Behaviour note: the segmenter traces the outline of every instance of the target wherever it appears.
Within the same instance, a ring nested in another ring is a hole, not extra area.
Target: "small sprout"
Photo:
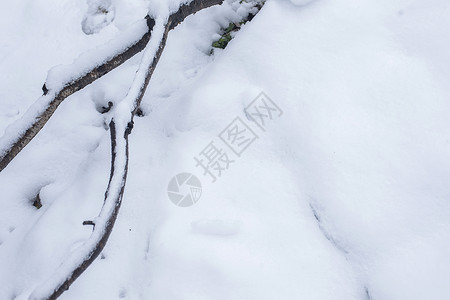
[[[213,42],[212,46],[215,48],[225,49],[225,48],[231,40],[232,38],[230,33],[228,33],[224,35],[217,41]]]
[[[225,30],[224,34],[227,34],[231,32],[236,26],[234,23],[229,23],[229,25]]]
[[[229,23],[228,27],[224,30],[224,32],[220,38],[220,39],[214,42],[213,42],[212,46],[213,48],[217,48],[224,49],[232,39],[231,32],[236,31],[240,29],[240,25],[239,24]]]
[[[266,1],[262,1],[261,3],[253,7],[256,8],[256,12],[250,13],[246,18],[239,22],[234,23],[230,22],[228,26],[224,29],[223,33],[220,38],[212,43],[212,48],[210,54],[214,54],[214,48],[216,48],[225,49],[226,47],[233,37],[230,33],[235,32],[241,29],[241,26],[252,20],[256,14],[262,7]],[[239,4],[247,3],[249,3],[245,0],[240,0]]]

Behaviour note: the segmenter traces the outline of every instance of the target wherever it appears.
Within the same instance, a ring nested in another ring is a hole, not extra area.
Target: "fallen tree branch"
[[[100,65],[96,64],[76,78],[69,81],[55,91],[45,83],[42,88],[44,93],[42,97],[37,100],[37,106],[43,107],[30,108],[21,119],[15,122],[13,128],[9,128],[0,141],[0,172],[8,166],[8,165],[40,131],[51,117],[58,107],[66,98],[90,84],[116,68],[135,55],[144,49],[150,39],[152,29],[155,24],[154,19],[147,15],[146,20],[148,29],[142,37],[138,41],[128,45],[124,51],[122,51],[111,58],[105,58],[106,62]],[[183,5],[177,12],[171,15],[172,21],[171,30],[189,15],[204,8],[211,6],[211,3],[219,4],[224,1],[197,0],[188,5]],[[72,76],[65,76],[69,78]]]
[[[101,60],[106,62],[87,67],[87,71],[78,76],[74,74],[77,78],[73,79],[59,87],[54,88],[49,87],[47,83],[43,85],[43,96],[38,99],[35,104],[36,107],[32,107],[26,112],[24,116],[13,124],[12,128],[8,128],[9,132],[7,131],[0,141],[0,173],[38,133],[44,126],[51,117],[58,107],[66,98],[90,84],[121,65],[126,61],[144,49],[150,39],[152,29],[155,23],[153,18],[147,16],[146,21],[147,31],[137,40],[121,48],[125,48],[111,58],[105,57]],[[71,65],[76,69],[78,61]],[[73,76],[65,74],[65,77],[70,78]],[[109,46],[108,43],[105,47]]]
[[[140,65],[128,94],[119,104],[109,125],[111,138],[111,167],[109,183],[105,195],[104,203],[99,216],[92,221],[85,223],[93,226],[93,231],[89,239],[73,253],[69,257],[58,269],[49,280],[34,290],[30,298],[38,300],[46,299],[50,300],[57,299],[94,261],[104,248],[114,226],[121,205],[128,172],[129,147],[128,138],[133,126],[133,119],[138,109],[150,80],[165,47],[169,31],[188,16],[200,10],[223,2],[223,0],[194,0],[188,5],[181,6],[179,10],[169,16],[167,23],[156,24],[152,32],[153,37],[147,46]]]

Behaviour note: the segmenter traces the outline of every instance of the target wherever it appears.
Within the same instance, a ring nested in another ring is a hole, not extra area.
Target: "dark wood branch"
[[[103,64],[94,67],[83,76],[69,83],[60,91],[56,95],[49,103],[49,104],[43,112],[36,116],[34,122],[26,129],[22,132],[18,132],[16,137],[12,143],[0,158],[0,172],[7,166],[38,133],[42,129],[61,103],[69,96],[82,89],[116,68],[135,55],[144,49],[150,38],[152,30],[155,24],[155,20],[146,15],[148,30],[139,41],[132,45],[125,50]],[[224,0],[193,0],[190,4],[181,6],[178,11],[170,16],[171,22],[170,30],[175,27],[189,15],[194,13],[200,10],[217,4],[221,4]],[[45,83],[42,88],[44,96],[49,92]]]
[[[95,66],[83,76],[67,84],[62,90],[58,92],[50,102],[44,111],[38,115],[34,117],[34,121],[27,129],[22,132],[18,132],[16,137],[13,142],[0,158],[0,172],[4,169],[37,134],[44,126],[51,117],[61,103],[69,96],[82,89],[121,65],[129,59],[144,49],[150,39],[151,31],[155,24],[155,20],[147,16],[146,18],[148,30],[136,43],[131,45],[125,50],[103,64]],[[44,95],[47,95],[49,91],[44,83],[42,88]]]
[[[195,0],[190,3],[191,4],[183,5],[176,12],[172,14],[171,13],[170,20],[171,22],[170,29],[174,28],[180,23],[188,16],[197,12],[205,8],[223,3],[223,0]]]
[[[114,117],[109,124],[111,139],[111,166],[109,183],[106,191],[104,204],[97,220],[102,217],[106,219],[89,223],[95,224],[92,235],[88,241],[97,238],[93,247],[83,259],[77,263],[76,267],[66,275],[65,280],[57,285],[48,295],[42,296],[40,291],[32,295],[41,299],[45,299],[52,300],[56,299],[69,288],[72,283],[87,269],[103,250],[113,229],[121,205],[127,178],[129,154],[129,148],[128,137],[132,130],[133,126],[133,119],[138,110],[150,80],[162,54],[166,43],[169,31],[175,27],[178,22],[184,20],[187,16],[207,7],[224,2],[222,0],[194,0],[191,4],[182,6],[178,11],[170,16],[165,26],[165,30],[161,40],[157,51],[147,72],[138,94],[133,103],[134,108],[131,112],[128,123],[124,126],[122,122],[116,123]],[[106,206],[112,206],[114,208],[105,215],[102,214]],[[100,237],[94,234],[96,234],[101,233]],[[124,155],[125,157],[119,156],[118,154]]]
[[[103,230],[103,234],[87,257],[86,256],[71,273],[68,278],[55,289],[52,294],[43,299],[53,300],[56,299],[67,290],[74,281],[87,269],[103,250],[108,240],[114,226],[122,201],[128,170],[128,157],[129,153],[128,148],[128,135],[124,135],[125,143],[125,159],[126,163],[123,169],[120,173],[115,173],[115,166],[117,159],[116,152],[117,154],[117,142],[118,132],[114,120],[110,121],[111,151],[112,158],[111,165],[111,174],[110,179],[105,197],[105,201],[107,200],[110,189],[115,187],[111,186],[111,183],[116,176],[122,177],[122,183],[118,192],[114,191],[116,195],[115,199],[113,199],[114,203],[114,207],[107,220],[104,224],[105,224],[104,228],[97,230]],[[96,230],[95,225],[93,230]]]

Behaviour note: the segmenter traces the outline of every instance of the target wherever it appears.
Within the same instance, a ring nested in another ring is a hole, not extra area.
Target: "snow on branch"
[[[100,214],[93,220],[84,223],[88,225],[93,225],[93,231],[90,237],[68,257],[48,280],[34,290],[29,298],[34,300],[49,299],[56,299],[69,288],[72,283],[87,269],[103,250],[114,226],[121,204],[127,177],[129,152],[128,138],[133,126],[133,120],[149,82],[165,47],[169,31],[191,14],[213,5],[222,3],[224,0],[195,0],[188,5],[184,5],[176,12],[170,15],[166,23],[160,18],[153,24],[152,38],[146,47],[145,51],[131,87],[127,95],[117,106],[109,126],[111,139],[111,169],[109,183],[105,194],[105,198]]]
[[[62,102],[68,97],[113,70],[144,49],[150,39],[150,33],[155,23],[154,19],[148,16],[143,20],[136,23],[123,33],[119,38],[108,43],[94,50],[89,51],[83,54],[70,65],[59,66],[54,68],[49,71],[46,82],[43,86],[44,95],[39,98],[26,112],[23,117],[8,127],[4,135],[0,140],[0,173],[15,157],[37,134],[44,126]]]
[[[156,21],[148,15],[144,21],[137,23],[124,33],[122,37],[103,46],[93,51],[89,51],[69,65],[56,67],[50,70],[43,88],[44,95],[35,102],[20,119],[9,126],[0,141],[0,173],[38,133],[42,129],[61,103],[68,97],[113,70],[144,49],[150,39],[150,33]],[[224,0],[194,0],[190,4],[181,6],[178,11],[171,15],[172,22],[171,29],[181,22],[189,15],[209,6],[220,4]]]

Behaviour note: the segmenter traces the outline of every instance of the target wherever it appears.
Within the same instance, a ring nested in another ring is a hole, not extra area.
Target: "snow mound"
[[[189,17],[170,32],[167,44],[141,105],[146,116],[137,118],[130,140],[129,174],[120,213],[107,245],[92,266],[60,298],[65,300],[124,299],[274,299],[355,300],[368,299],[399,300],[450,299],[450,259],[449,180],[450,176],[450,86],[450,54],[449,27],[450,2],[446,0],[411,0],[367,1],[360,5],[355,0],[319,1],[306,7],[311,1],[267,1],[261,11],[236,34],[225,50],[211,54],[211,44],[224,27],[246,13],[237,1],[203,10]],[[42,131],[0,175],[0,299],[28,299],[31,293],[82,248],[93,229],[81,224],[99,215],[110,172],[110,136],[103,126],[118,109],[127,109],[125,100],[105,115],[95,110],[109,100],[117,104],[129,91],[143,55],[153,56],[145,51],[63,102]],[[57,89],[75,73],[80,74],[100,57],[85,51],[101,47],[102,58],[127,45],[108,40],[134,41],[147,28],[143,18],[148,9],[162,21],[181,1],[168,0],[110,0],[116,8],[116,20],[94,36],[84,34],[79,28],[87,7],[84,1],[19,0],[5,2],[0,15],[0,129],[22,114],[41,93],[40,87],[50,66],[69,63],[83,52],[77,64],[49,72],[49,87]],[[193,207],[177,207],[168,199],[167,184],[179,172],[190,172],[202,181],[202,196]],[[234,161],[214,182],[194,161],[213,142]],[[238,117],[258,138],[238,157],[219,135]],[[272,108],[253,101],[263,91],[283,112],[282,117],[267,118]],[[245,108],[252,103],[267,117],[264,129],[250,119]],[[32,205],[38,194],[43,205],[39,210]]]
[[[82,29],[84,33],[88,35],[97,33],[105,27],[109,25],[114,19],[115,15],[115,9],[110,0],[88,0],[88,10],[85,17],[82,22]]]
[[[316,1],[314,0],[290,0],[291,3],[297,6],[304,6],[310,4],[310,3]]]

